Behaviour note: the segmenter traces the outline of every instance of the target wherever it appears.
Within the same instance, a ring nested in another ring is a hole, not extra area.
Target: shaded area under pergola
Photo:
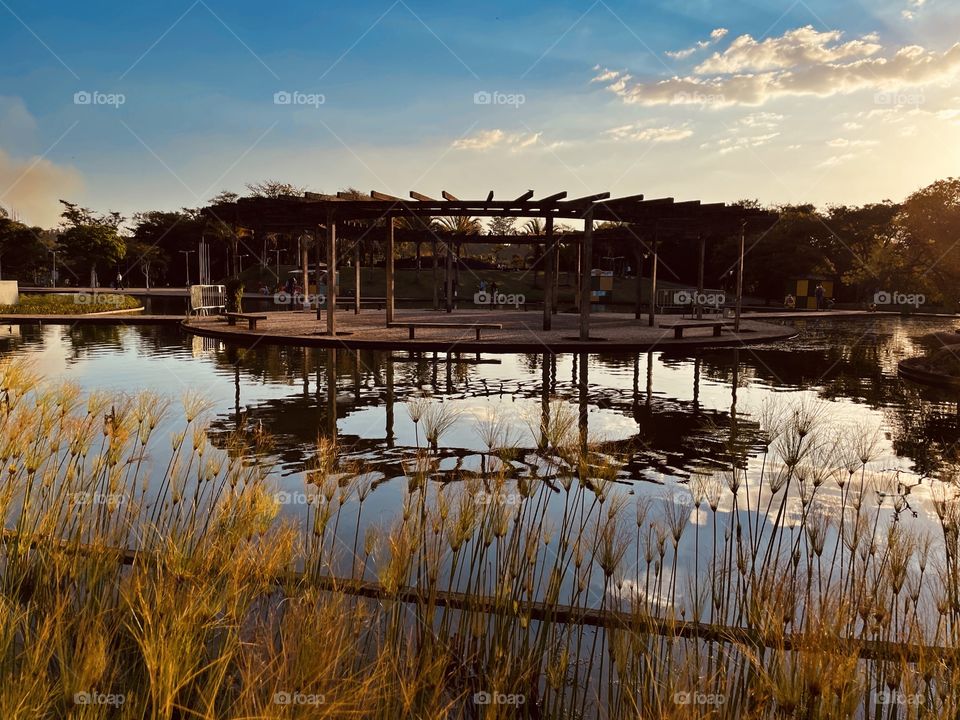
[[[337,334],[337,303],[338,231],[345,229],[353,241],[356,288],[353,302],[358,313],[361,300],[360,285],[359,242],[367,236],[385,236],[386,324],[394,323],[396,218],[407,218],[402,241],[427,241],[444,248],[447,266],[446,311],[451,312],[451,247],[474,243],[536,244],[545,246],[545,294],[543,306],[543,330],[549,330],[557,308],[555,287],[561,242],[577,246],[579,340],[590,340],[591,284],[594,239],[602,231],[603,239],[620,244],[631,254],[652,256],[649,325],[654,326],[659,243],[693,236],[699,240],[698,291],[703,292],[705,236],[740,235],[734,330],[739,330],[743,283],[745,234],[770,227],[778,216],[760,210],[721,203],[677,202],[672,198],[645,199],[643,195],[612,198],[608,192],[568,199],[566,191],[536,199],[532,190],[514,199],[495,199],[492,190],[484,200],[461,200],[445,190],[439,200],[411,190],[410,200],[374,191],[360,198],[354,194],[287,196],[275,198],[253,197],[209,206],[203,212],[221,221],[257,233],[317,232],[325,234],[327,282],[326,334]],[[493,236],[437,232],[426,223],[430,217],[490,217],[543,218],[545,229],[543,236]],[[555,234],[556,220],[583,221],[583,231]],[[638,269],[636,318],[640,317],[642,303]],[[593,225],[600,222],[617,223],[615,227],[598,232]],[[324,264],[319,241],[315,247],[317,268]],[[317,319],[322,320],[324,311],[317,305]],[[308,262],[305,255],[303,261],[305,276]]]

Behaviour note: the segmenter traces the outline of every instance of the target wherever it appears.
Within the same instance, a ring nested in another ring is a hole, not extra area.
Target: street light
[[[189,255],[196,252],[195,250],[181,250],[179,252],[185,255],[186,277],[186,284],[188,288],[190,286],[189,263]]]
[[[53,255],[53,263],[52,274],[51,278],[53,287],[56,287],[57,280],[56,257],[58,251],[56,249],[52,249],[48,251]]]
[[[243,274],[241,273],[243,272],[242,265],[242,259],[249,256],[249,254],[238,254],[239,273]]]

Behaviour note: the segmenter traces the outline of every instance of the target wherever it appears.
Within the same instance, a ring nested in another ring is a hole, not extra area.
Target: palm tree
[[[543,246],[539,244],[531,245],[531,250],[527,259],[533,271],[533,287],[538,288],[537,273],[537,265],[543,257]],[[522,228],[522,233],[526,235],[537,236],[542,236],[545,232],[545,227],[541,218],[531,218],[525,222]]]

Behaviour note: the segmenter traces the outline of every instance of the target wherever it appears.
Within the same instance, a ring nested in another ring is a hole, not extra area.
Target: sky
[[[223,189],[242,193],[246,183],[276,178],[321,193],[352,187],[406,196],[412,189],[436,197],[444,189],[459,197],[515,197],[532,188],[541,197],[565,190],[573,197],[601,192],[715,202],[757,199],[764,203],[858,204],[904,197],[935,180],[956,175],[960,160],[960,8],[956,0],[767,0],[710,2],[706,0],[457,3],[410,0],[256,3],[245,0],[143,0],[139,2],[0,0],[0,205],[27,223],[53,227],[58,221],[60,198],[129,216],[138,211],[200,206]]]

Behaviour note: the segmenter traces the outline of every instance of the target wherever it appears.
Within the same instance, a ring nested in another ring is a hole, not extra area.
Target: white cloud
[[[500,129],[493,129],[489,130],[483,130],[471,136],[464,137],[454,141],[452,148],[462,150],[477,150],[482,151],[497,147],[507,147],[513,152],[529,148],[538,144],[542,133],[513,133],[509,134]]]
[[[838,31],[819,32],[810,27],[788,31],[782,36],[758,42],[748,35],[737,38],[725,51],[716,53],[686,76],[675,76],[664,80],[634,81],[629,74],[604,69],[595,79],[626,102],[650,106],[686,104],[759,106],[781,97],[810,95],[824,97],[868,89],[881,90],[922,86],[955,78],[960,72],[960,42],[942,53],[917,46],[907,46],[881,54],[882,48],[871,35],[841,43],[842,33]]]
[[[676,126],[647,127],[645,128],[638,124],[630,124],[608,130],[604,133],[615,141],[632,141],[658,143],[664,143],[681,141],[693,135],[693,131],[686,125]]]
[[[845,154],[832,156],[828,158],[819,164],[818,167],[834,167],[844,163],[856,157],[856,153],[843,153]]]
[[[785,117],[781,114],[770,112],[760,112],[750,114],[741,118],[738,122],[742,125],[753,128],[770,128],[777,127]]]
[[[837,148],[860,147],[871,147],[879,144],[878,141],[872,140],[851,140],[844,138],[836,138],[825,143],[830,147]]]
[[[840,44],[843,33],[839,31],[819,32],[810,25],[785,32],[783,36],[770,38],[759,42],[749,35],[743,35],[735,39],[725,51],[715,53],[694,70],[699,75],[750,72],[785,69],[800,65],[833,63],[872,56],[882,49],[880,45],[865,39],[858,39]]]
[[[728,34],[727,28],[717,28],[711,32],[709,40],[699,41],[691,47],[675,51],[668,51],[664,54],[673,59],[680,60],[685,59],[690,57],[700,50],[715,44]]]
[[[44,158],[16,159],[0,148],[0,205],[19,214],[24,222],[49,227],[56,224],[62,209],[58,200],[76,195],[82,187],[82,177],[76,169],[68,166],[60,166]]]

